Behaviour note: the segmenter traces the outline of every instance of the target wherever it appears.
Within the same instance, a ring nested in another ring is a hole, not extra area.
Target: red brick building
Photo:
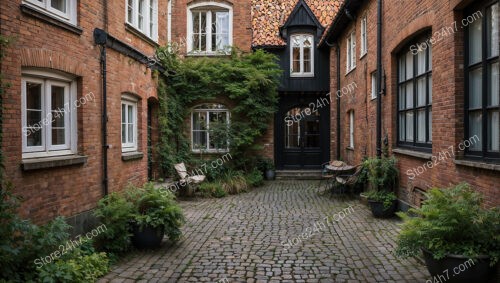
[[[321,45],[333,46],[330,53],[331,85],[332,93],[354,82],[357,86],[353,96],[341,96],[338,112],[337,103],[331,106],[332,121],[339,117],[340,129],[332,122],[332,157],[344,159],[353,164],[360,163],[363,157],[374,157],[377,153],[377,101],[381,99],[381,149],[398,157],[400,173],[400,198],[404,204],[419,205],[424,191],[433,186],[446,186],[466,181],[483,193],[488,206],[500,206],[500,147],[498,51],[499,47],[498,31],[499,27],[498,1],[382,1],[381,51],[381,71],[377,67],[377,1],[346,0]],[[380,93],[377,89],[377,71],[381,72]]]
[[[156,79],[147,63],[147,57],[152,56],[158,46],[167,44],[167,1],[151,0],[112,1],[60,0],[17,0],[0,2],[0,33],[15,39],[6,51],[6,56],[0,68],[6,82],[11,84],[3,98],[3,140],[2,149],[5,155],[6,177],[13,185],[15,192],[24,199],[20,213],[38,223],[43,223],[57,216],[66,216],[75,227],[86,228],[89,224],[89,212],[105,193],[120,190],[130,183],[139,185],[148,180],[148,122],[153,129],[150,133],[154,140],[155,115],[157,100]],[[105,128],[107,132],[107,142],[103,140]],[[108,104],[104,112],[104,100]]]

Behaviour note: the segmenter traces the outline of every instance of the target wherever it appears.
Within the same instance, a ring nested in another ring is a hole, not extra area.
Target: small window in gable
[[[290,61],[291,63],[291,76],[295,77],[314,76],[314,39],[312,35],[307,35],[302,34],[298,35],[293,35],[290,37],[291,43]]]

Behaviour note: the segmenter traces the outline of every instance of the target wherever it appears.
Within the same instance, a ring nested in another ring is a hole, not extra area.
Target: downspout
[[[167,40],[168,44],[171,44],[172,36],[171,30],[172,14],[172,0],[168,0],[167,23]]]
[[[340,128],[341,124],[340,120],[341,116],[340,112],[341,108],[340,106],[341,100],[341,95],[340,97],[341,90],[340,69],[341,71],[340,64],[340,46],[337,42],[336,47],[336,52],[337,58],[336,62],[337,76],[336,81],[337,79],[337,93],[336,97],[337,101],[336,110],[336,120],[337,136],[336,134],[337,143],[336,152],[337,160],[341,160],[341,148],[340,150],[341,144],[341,132]]]
[[[377,15],[378,13],[377,20],[377,108],[376,131],[376,142],[377,156],[379,159],[382,155],[382,146],[381,142],[382,138],[382,80],[382,0],[377,0]]]

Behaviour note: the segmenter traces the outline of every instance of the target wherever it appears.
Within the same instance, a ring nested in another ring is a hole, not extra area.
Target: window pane
[[[305,38],[305,39],[303,43],[304,48],[310,48],[312,45],[312,38],[308,36],[303,38]]]
[[[497,152],[499,151],[500,143],[500,129],[499,116],[499,112],[497,111],[493,111],[488,114],[488,151],[493,151]]]
[[[412,111],[408,111],[410,112],[406,112],[406,141],[414,141],[414,123],[414,115]]]
[[[127,11],[127,21],[130,23],[134,22],[133,21],[133,0],[128,0]]]
[[[432,121],[433,123],[432,119],[433,115],[432,117],[432,109],[430,109],[429,112],[429,122],[428,126],[429,130],[429,142],[432,142]]]
[[[66,1],[68,0],[50,0],[51,2],[51,7],[60,11],[64,13],[66,13]]]
[[[426,105],[426,79],[427,78],[423,77],[417,80],[417,107],[424,106]]]
[[[499,4],[497,3],[487,9],[487,30],[488,36],[487,40],[488,48],[488,57],[493,57],[499,55],[499,23],[498,18],[499,20],[499,14],[498,12]],[[481,20],[476,20],[479,21]]]
[[[193,12],[193,34],[199,33],[200,31],[200,13],[198,12]]]
[[[193,133],[193,148],[196,149],[207,149],[207,132],[205,131],[196,131],[194,132]]]
[[[422,111],[418,111],[417,116],[417,141],[422,143],[426,142],[426,111],[424,110],[420,110]]]
[[[406,109],[406,89],[405,85],[401,85],[399,89],[399,110],[403,110]]]
[[[411,82],[406,84],[406,107],[407,109],[412,108],[414,107],[413,98],[413,83]]]
[[[298,47],[294,47],[293,50],[293,59],[292,57],[293,63],[293,72],[295,73],[299,73],[300,71],[300,48]]]
[[[145,3],[143,2],[146,0],[138,0],[138,26],[142,31],[144,24],[144,7]]]
[[[406,70],[405,63],[406,61],[404,56],[402,56],[399,60],[399,82],[405,81],[405,68]]]
[[[429,60],[428,58],[428,71],[432,70],[432,45],[429,45],[428,50],[428,54],[429,52],[428,56]]]
[[[133,107],[130,105],[128,105],[127,116],[128,116],[127,119],[127,123],[134,123],[133,115],[134,115],[133,111]]]
[[[200,12],[200,32],[206,34],[207,32],[206,26],[207,22],[207,13],[205,12]]]
[[[477,68],[469,73],[469,108],[477,108],[482,107],[482,68]]]
[[[481,111],[476,111],[474,112],[469,112],[469,136],[472,137],[476,136],[479,137],[479,141],[475,142],[476,143],[472,143],[468,150],[477,151],[481,151],[482,149],[482,143],[481,139],[482,135],[482,115]]]
[[[123,124],[122,122],[122,143],[127,143],[126,136],[127,138],[126,128],[127,130],[127,124]]]
[[[57,110],[61,111],[64,109],[65,105],[65,92],[64,94],[65,89],[64,87],[56,86],[52,86],[51,89],[51,110],[53,111],[57,111]]]
[[[399,116],[399,139],[402,141],[406,140],[405,139],[405,128],[406,124],[405,115],[404,113],[400,113]]]
[[[38,129],[36,129],[30,128],[27,137],[27,146],[41,146],[42,144],[42,130]]]
[[[406,79],[410,79],[413,78],[413,63],[414,55],[411,54],[411,52],[408,52],[406,55]]]
[[[156,22],[155,11],[156,7],[154,6],[155,2],[154,0],[150,0],[149,5],[149,20],[150,24],[149,25],[149,29],[150,37],[153,37],[155,33],[155,20]]]
[[[499,79],[500,81],[499,72],[499,64],[498,62],[491,65],[489,65],[488,77],[488,106],[498,106],[499,104]]]
[[[433,93],[432,82],[432,76],[429,76],[429,84],[428,82],[429,88],[429,102],[427,103],[432,104],[432,97]]]
[[[229,45],[229,12],[216,12],[212,19],[212,31],[215,38],[212,43],[212,50],[222,50]]]
[[[304,72],[306,73],[310,73],[312,71],[311,68],[311,49],[309,48],[304,48]]]
[[[27,110],[27,127],[41,127],[42,125],[41,120],[42,122],[42,114],[41,110]]]
[[[206,128],[206,112],[195,112],[193,115],[193,130],[205,130]]]
[[[132,124],[128,124],[127,135],[127,142],[130,143],[134,143],[134,133],[133,129],[134,125]]]
[[[122,123],[126,123],[127,122],[126,119],[126,105],[124,104],[122,104],[122,117],[121,119]]]
[[[473,64],[478,62],[482,60],[482,22],[481,20],[477,20],[470,24],[469,27],[469,64]]]
[[[26,99],[27,109],[32,109],[41,110],[41,93],[42,85],[37,83],[26,82]]]
[[[417,75],[420,75],[426,72],[426,52],[424,51],[417,53]]]
[[[52,131],[52,145],[64,145],[65,143],[65,130],[63,129],[53,128]]]

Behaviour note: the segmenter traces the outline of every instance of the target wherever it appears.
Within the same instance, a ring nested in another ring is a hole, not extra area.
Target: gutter
[[[382,0],[377,0],[377,33],[377,106],[376,129],[376,144],[377,156],[379,159],[382,155],[382,71],[383,73],[382,66]]]
[[[340,120],[341,116],[340,112],[341,108],[340,104],[341,100],[341,99],[340,95],[337,95],[337,106],[336,104],[337,110],[336,108],[337,115],[336,119],[337,135],[336,134],[337,141],[337,145],[336,150],[337,160],[341,160],[341,132],[340,128],[341,124]],[[336,69],[337,67],[337,94],[339,94],[341,90],[341,86],[340,65],[340,46],[337,42],[336,46],[337,64]]]

